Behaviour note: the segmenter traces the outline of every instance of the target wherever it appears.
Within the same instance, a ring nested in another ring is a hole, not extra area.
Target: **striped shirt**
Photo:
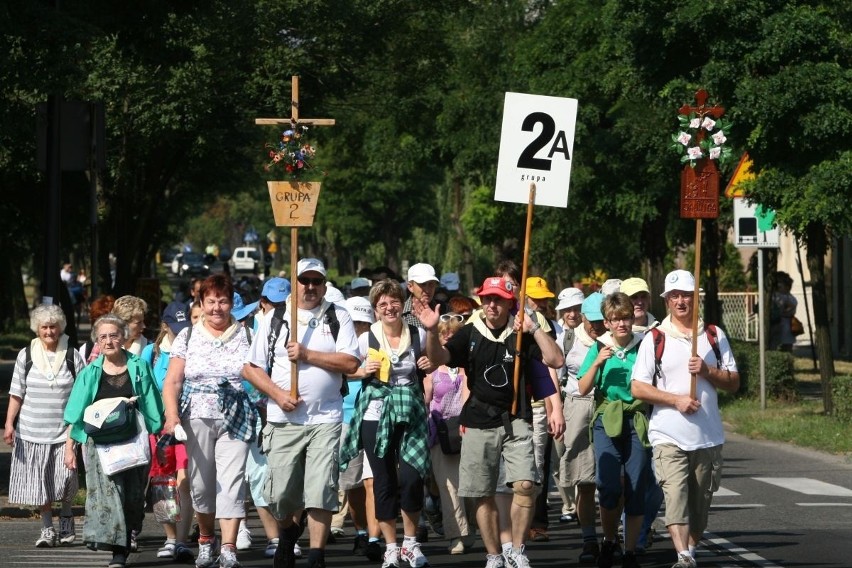
[[[53,444],[65,441],[66,426],[62,417],[74,383],[74,379],[64,359],[57,377],[51,380],[35,365],[31,366],[29,373],[25,377],[26,347],[18,353],[13,373],[9,395],[20,398],[23,402],[19,414],[17,434],[22,440],[44,444]],[[75,350],[74,356],[77,373],[85,366],[82,358]],[[46,350],[49,362],[52,366],[57,354]]]

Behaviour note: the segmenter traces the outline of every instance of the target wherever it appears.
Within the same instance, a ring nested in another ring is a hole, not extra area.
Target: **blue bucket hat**
[[[291,292],[291,285],[288,280],[280,277],[274,277],[267,280],[263,287],[261,295],[271,302],[276,303],[284,302],[289,296]]]
[[[259,302],[254,302],[250,304],[246,305],[240,295],[234,292],[233,303],[231,311],[232,316],[238,321],[241,321],[253,313],[257,308]]]

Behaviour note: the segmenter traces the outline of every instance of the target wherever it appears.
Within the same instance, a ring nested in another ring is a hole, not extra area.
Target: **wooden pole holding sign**
[[[533,209],[534,205],[546,205],[563,208],[567,207],[575,127],[578,101],[574,99],[508,92],[505,96],[495,192],[495,200],[516,203],[527,203],[527,210],[520,296],[521,305],[517,315],[522,326],[525,312],[527,270],[529,258]],[[521,368],[520,354],[522,342],[522,332],[517,336],[513,378],[514,392],[512,414],[516,415],[518,411],[518,391]]]
[[[268,188],[276,226],[282,227],[291,226],[291,242],[290,261],[291,265],[290,328],[290,337],[292,341],[298,341],[298,310],[299,300],[297,276],[298,252],[298,227],[309,227],[313,224],[321,186],[320,182],[301,182],[295,181],[268,181]],[[287,124],[295,126],[334,126],[335,119],[305,119],[299,117],[299,76],[293,76],[291,81],[291,116],[287,118],[255,118],[255,125],[282,125]],[[298,383],[298,364],[292,361],[291,366],[290,396],[294,399],[299,396]]]
[[[718,219],[719,209],[719,172],[715,160],[707,158],[703,153],[692,163],[684,166],[681,175],[681,218],[696,219],[695,255],[694,276],[692,332],[692,357],[697,356],[700,267],[702,226],[702,219]],[[724,114],[724,108],[717,106],[707,106],[708,93],[703,89],[696,92],[697,106],[684,105],[678,110],[679,114],[689,116],[694,114],[699,124],[703,124],[706,117],[718,119]],[[697,375],[691,374],[690,396],[695,400],[697,392]],[[695,136],[698,143],[702,142],[706,134],[706,128],[699,126]]]
[[[523,336],[523,322],[525,315],[525,311],[527,270],[529,257],[531,229],[536,189],[535,183],[530,183],[525,232],[524,247],[522,267],[521,287],[519,297],[520,304],[517,316],[521,324],[521,328],[516,337],[516,355],[514,360],[513,387],[514,396],[512,410],[512,415],[517,415],[519,378],[520,374],[521,360],[520,356]]]

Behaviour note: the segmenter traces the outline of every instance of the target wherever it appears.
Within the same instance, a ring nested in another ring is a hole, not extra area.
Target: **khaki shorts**
[[[566,426],[563,442],[565,446],[565,450],[560,460],[558,484],[562,487],[570,488],[580,484],[594,484],[596,480],[595,457],[589,434],[589,425],[594,414],[595,406],[593,396],[581,397],[567,395],[563,404],[563,410]]]
[[[338,508],[339,445],[341,432],[341,423],[306,425],[300,425],[284,423],[268,423],[263,429],[263,450],[268,462],[267,478],[264,487],[264,496],[273,515],[280,520],[303,508],[310,509],[320,509],[335,512]]]
[[[490,429],[467,428],[462,440],[460,463],[460,478],[458,494],[463,497],[483,497],[495,495],[497,488],[501,455],[505,463],[505,486],[510,486],[513,482],[526,480],[539,482],[535,466],[531,426],[522,419],[514,419],[511,424],[511,436],[507,434],[503,426]]]
[[[655,475],[665,497],[665,526],[676,524],[688,524],[690,534],[701,534],[706,530],[713,494],[719,487],[723,465],[722,454],[722,445],[697,450],[685,451],[672,444],[663,444],[653,447]]]
[[[339,474],[339,489],[342,491],[347,491],[351,489],[363,487],[363,477],[365,458],[364,452],[362,449],[356,457],[351,460],[346,470]],[[342,426],[341,436],[340,440],[342,445],[349,429],[349,425],[345,423]]]

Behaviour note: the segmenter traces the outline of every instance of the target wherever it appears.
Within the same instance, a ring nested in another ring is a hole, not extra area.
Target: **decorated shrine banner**
[[[695,167],[685,166],[682,171],[681,178],[681,194],[680,217],[687,219],[714,219],[719,217],[719,172],[715,161],[702,159],[697,161]]]
[[[574,99],[506,92],[505,99],[496,183],[495,200],[524,204],[528,202],[531,182],[536,185],[535,204],[567,208],[578,100]]]

